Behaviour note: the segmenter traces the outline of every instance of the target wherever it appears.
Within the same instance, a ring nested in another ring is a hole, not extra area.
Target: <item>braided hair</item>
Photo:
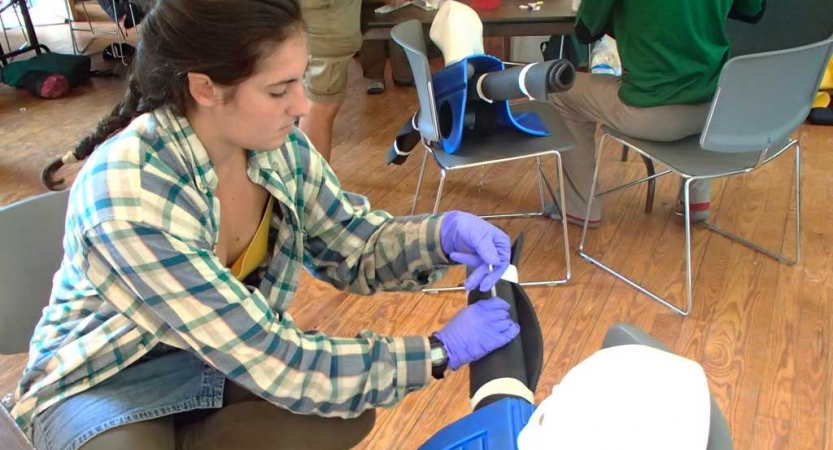
[[[272,49],[304,26],[297,0],[165,0],[157,2],[142,22],[136,54],[132,64],[124,97],[98,125],[92,133],[80,141],[73,150],[54,160],[42,170],[41,182],[51,190],[63,189],[64,179],[56,177],[57,171],[65,165],[85,160],[102,143],[128,126],[136,117],[167,105],[174,113],[184,115],[193,104],[188,85],[188,73],[203,73],[215,82],[227,86],[235,86],[253,74],[258,61]]]

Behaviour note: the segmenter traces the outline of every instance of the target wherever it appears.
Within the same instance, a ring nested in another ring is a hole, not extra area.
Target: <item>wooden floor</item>
[[[543,399],[570,368],[598,349],[606,330],[616,322],[631,322],[658,338],[678,353],[703,364],[713,393],[728,419],[737,449],[833,449],[833,361],[829,352],[833,344],[833,235],[829,221],[833,192],[833,128],[805,126],[797,132],[802,144],[802,261],[792,268],[698,227],[694,233],[695,298],[693,315],[684,319],[577,257],[578,227],[569,227],[574,277],[564,287],[527,289],[538,311],[547,350],[537,400]],[[42,192],[38,174],[48,159],[68,151],[120,97],[123,80],[95,79],[91,85],[76,89],[68,99],[36,101],[23,92],[0,86],[0,206]],[[414,157],[402,166],[384,166],[384,154],[399,126],[411,115],[416,104],[414,90],[391,86],[385,95],[368,97],[356,63],[351,68],[350,92],[337,122],[332,165],[347,189],[367,195],[375,206],[396,214],[408,213],[421,157]],[[643,187],[626,189],[606,197],[604,225],[588,234],[588,251],[680,304],[684,297],[683,229],[672,213],[676,190],[676,179],[661,178],[653,215],[643,213]],[[291,309],[300,325],[334,334],[348,337],[365,328],[396,335],[427,334],[443,324],[466,303],[462,294],[432,295],[380,294],[369,299],[340,293],[307,277]],[[772,248],[794,251],[791,188],[793,180],[791,153],[756,173],[715,183],[712,212],[719,224]],[[379,412],[376,427],[360,449],[413,449],[446,424],[468,413],[466,369],[406,398],[398,407]],[[482,213],[537,207],[537,191],[531,163],[518,163],[450,175],[441,209],[462,209]],[[528,243],[520,271],[523,277],[560,276],[564,267],[560,224],[547,219],[520,219],[502,223],[512,236],[525,231]],[[643,171],[640,161],[618,162],[619,152],[611,147],[605,154],[602,185],[638,177]],[[0,360],[0,393],[12,387],[26,358],[21,355]],[[439,172],[431,165],[422,192],[420,211],[429,211]],[[40,32],[47,44],[58,50],[69,50],[65,26]]]

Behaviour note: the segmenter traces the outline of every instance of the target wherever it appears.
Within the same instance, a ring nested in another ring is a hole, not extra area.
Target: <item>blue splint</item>
[[[453,153],[459,149],[463,137],[464,121],[468,99],[469,85],[468,66],[472,65],[476,74],[480,74],[505,70],[505,65],[500,59],[487,55],[471,55],[446,67],[432,76],[435,98],[438,112],[450,108],[452,120],[449,129],[441,129],[439,144],[446,153]],[[507,100],[493,101],[491,106],[496,109],[499,126],[510,126],[529,134],[537,136],[549,136],[550,134],[546,126],[537,114],[531,113],[512,114]]]

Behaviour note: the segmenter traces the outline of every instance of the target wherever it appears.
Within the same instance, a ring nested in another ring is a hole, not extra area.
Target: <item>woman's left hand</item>
[[[511,250],[511,243],[508,235],[497,227],[476,216],[458,211],[453,211],[444,216],[440,231],[440,237],[442,249],[451,260],[471,267],[473,271],[464,283],[466,290],[473,291],[478,285],[481,291],[488,291],[494,286],[506,270],[510,264]],[[493,266],[491,272],[489,266]]]

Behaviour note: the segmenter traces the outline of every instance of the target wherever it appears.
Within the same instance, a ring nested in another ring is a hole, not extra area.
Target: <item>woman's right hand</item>
[[[433,335],[444,345],[448,358],[448,367],[453,370],[457,370],[462,366],[478,360],[495,350],[509,343],[520,331],[519,327],[509,316],[509,303],[499,298],[493,298],[479,301],[467,307],[455,315],[447,325]]]

